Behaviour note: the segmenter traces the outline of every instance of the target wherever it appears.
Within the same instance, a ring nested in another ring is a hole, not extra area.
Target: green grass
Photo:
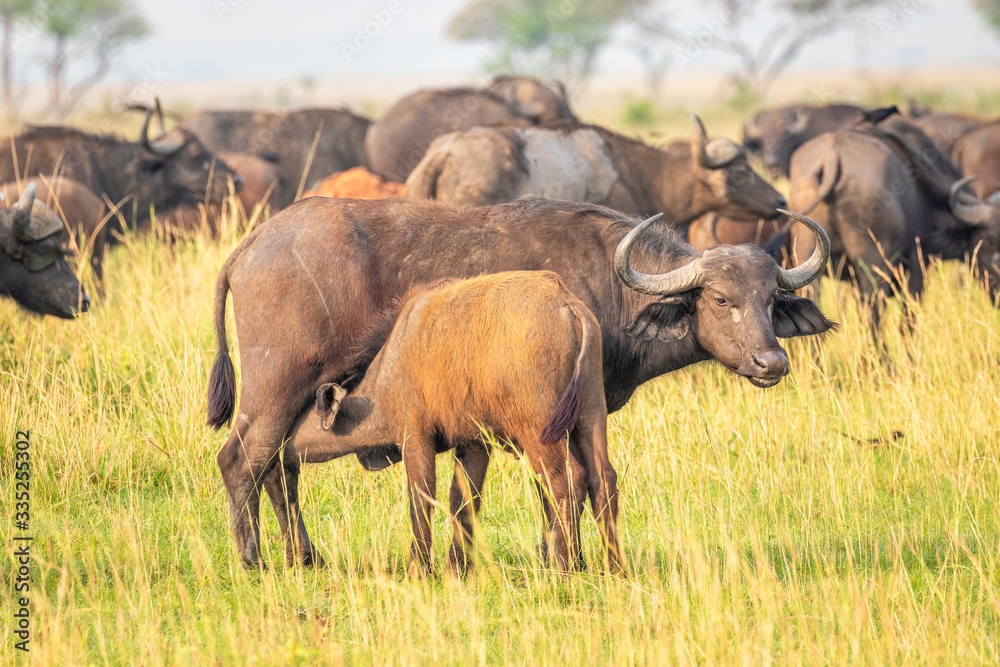
[[[712,365],[701,365],[649,383],[608,423],[612,461],[621,474],[621,530],[632,576],[618,581],[595,570],[563,576],[543,569],[534,555],[542,523],[528,469],[512,455],[498,456],[489,474],[478,540],[479,569],[466,580],[406,578],[409,535],[402,466],[367,474],[353,459],[306,467],[301,487],[308,528],[331,566],[321,571],[285,568],[273,513],[266,500],[262,505],[266,574],[242,570],[234,549],[215,454],[229,435],[204,426],[206,382],[215,347],[211,318],[215,277],[239,237],[228,231],[221,243],[199,236],[167,246],[154,238],[132,239],[109,256],[106,286],[90,314],[74,322],[28,316],[7,299],[0,301],[0,506],[12,510],[15,431],[31,429],[33,567],[31,660],[37,664],[234,664],[727,663],[1000,663],[1000,316],[963,264],[931,265],[914,337],[900,335],[898,306],[891,306],[884,326],[896,368],[890,376],[879,364],[849,286],[825,284],[821,306],[843,326],[817,344],[789,341],[793,373],[775,389],[760,390]],[[0,522],[6,557],[0,560],[0,577],[8,594],[14,566],[10,517]],[[435,515],[436,565],[444,571],[448,527],[443,511]],[[592,566],[600,560],[597,532],[589,512],[584,521],[585,551]],[[0,665],[16,659],[9,615],[0,626]],[[439,456],[439,501],[445,497],[452,455]],[[898,429],[905,437],[876,447],[864,441]]]

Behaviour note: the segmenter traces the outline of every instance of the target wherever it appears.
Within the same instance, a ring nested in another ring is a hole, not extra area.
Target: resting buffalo
[[[445,135],[436,139],[407,180],[407,195],[411,198],[436,198],[444,202],[476,205],[500,203],[528,194],[549,198],[598,203],[623,212],[648,215],[662,210],[672,225],[682,227],[710,210],[741,217],[776,217],[778,208],[785,205],[784,197],[752,170],[741,147],[726,139],[709,140],[700,119],[692,115],[693,135],[689,144],[675,145],[665,150],[622,136],[598,126],[567,123],[538,127],[481,127]]]
[[[467,551],[490,456],[483,428],[502,443],[509,443],[526,458],[538,477],[547,511],[546,544],[557,566],[565,569],[579,562],[579,519],[586,494],[591,496],[595,517],[599,517],[610,568],[620,570],[616,523],[617,509],[616,473],[608,460],[600,326],[591,312],[567,290],[557,275],[544,270],[490,274],[466,280],[413,288],[403,301],[390,332],[378,330],[364,346],[362,356],[370,364],[359,386],[349,394],[337,384],[324,384],[317,393],[317,411],[309,411],[287,445],[311,462],[406,443],[404,454],[414,535],[410,573],[423,575],[431,566],[431,518],[435,495],[435,455],[448,447],[456,450],[456,478],[450,494],[452,512],[457,520],[449,561],[455,572],[467,569]],[[373,361],[366,350],[379,350]]]
[[[357,166],[366,166],[364,143],[370,120],[343,109],[304,109],[285,113],[253,111],[200,111],[184,119],[180,125],[198,136],[211,150],[250,154],[271,162],[277,170],[277,181],[273,196],[275,211],[293,202],[299,192],[306,190],[328,175]]]
[[[963,176],[978,176],[978,179],[971,183],[971,187],[977,196],[984,198],[1000,189],[1000,121],[984,125],[967,133],[958,141],[953,154],[953,160]]]
[[[833,326],[812,302],[789,293],[808,284],[825,270],[829,241],[817,225],[806,220],[820,234],[816,252],[796,269],[782,269],[759,249],[751,246],[719,246],[700,256],[673,231],[597,205],[526,197],[505,205],[464,207],[400,200],[341,200],[310,198],[294,204],[252,232],[223,265],[216,288],[215,324],[219,348],[209,381],[208,423],[217,428],[229,422],[235,410],[235,375],[226,337],[226,299],[231,289],[243,363],[240,408],[232,433],[218,455],[239,554],[248,565],[259,565],[259,493],[262,485],[274,503],[290,559],[316,560],[297,501],[299,453],[281,444],[322,383],[334,382],[353,390],[350,378],[357,372],[348,358],[379,314],[416,284],[510,270],[551,270],[595,315],[602,329],[605,398],[609,412],[621,409],[639,385],[670,371],[713,358],[757,387],[775,386],[788,371],[788,358],[775,338],[819,334]],[[370,467],[386,466],[385,456],[361,459]]]
[[[26,309],[36,313],[70,319],[89,308],[89,299],[66,260],[68,235],[62,222],[52,210],[35,200],[37,185],[29,184],[14,207],[0,209],[0,294],[9,296]]]
[[[853,105],[835,104],[817,107],[799,105],[763,110],[754,115],[744,127],[744,146],[753,153],[759,153],[772,178],[788,175],[791,156],[796,149],[810,139],[828,131],[834,130],[857,118],[862,109]]]
[[[75,237],[79,246],[88,250],[95,278],[101,280],[103,272],[103,260],[110,237],[107,226],[110,219],[105,203],[88,188],[68,178],[43,178],[35,177],[22,182],[20,187],[15,183],[0,184],[0,192],[4,196],[0,206],[17,201],[22,188],[33,183],[37,189],[37,200],[55,211]]]
[[[465,88],[422,90],[401,99],[372,124],[365,141],[365,147],[370,170],[385,179],[402,183],[423,157],[428,147],[435,138],[448,133],[480,126],[487,126],[505,123],[514,125],[529,126],[541,120],[575,119],[564,100],[536,80],[523,77],[502,79],[494,92],[490,87],[483,89]],[[535,103],[527,107],[519,103],[511,105],[511,89],[517,85],[513,97],[523,94],[517,91],[536,90],[532,98]]]
[[[7,147],[0,162],[0,182],[12,182],[25,177],[59,175],[82,184],[102,199],[106,197],[113,205],[121,205],[121,212],[128,223],[138,228],[149,222],[151,208],[160,216],[179,206],[195,206],[203,202],[219,204],[229,192],[229,180],[234,179],[237,191],[242,183],[227,165],[204,147],[194,135],[179,128],[153,141],[147,137],[152,112],[148,110],[138,142],[129,142],[112,136],[92,134],[66,127],[33,127],[5,142]]]
[[[906,273],[908,292],[919,298],[923,288],[923,272],[918,268],[920,256],[958,259],[973,251],[964,223],[954,217],[949,207],[949,192],[958,175],[952,166],[923,141],[916,145],[910,141],[911,127],[902,132],[892,123],[860,122],[806,142],[793,156],[790,178],[791,206],[815,217],[831,237],[833,266],[847,266],[837,277],[856,280],[862,295],[869,298],[880,292],[888,296],[898,287],[895,268]],[[792,256],[807,256],[815,245],[808,230],[796,225],[791,228]],[[879,327],[879,300],[869,299],[873,334]]]

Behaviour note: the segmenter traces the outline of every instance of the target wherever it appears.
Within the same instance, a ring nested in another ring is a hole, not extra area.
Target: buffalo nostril
[[[779,196],[776,207],[774,208],[778,208],[787,209],[787,201],[785,197],[783,196]]]
[[[788,368],[787,357],[783,352],[775,350],[776,351],[766,351],[759,354],[752,355],[752,363],[765,375],[771,377],[782,376],[788,373]]]
[[[234,188],[237,193],[242,189],[245,184],[245,179],[242,175],[238,174],[234,174],[233,178]]]

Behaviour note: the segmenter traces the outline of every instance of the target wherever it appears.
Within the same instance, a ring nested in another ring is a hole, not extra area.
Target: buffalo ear
[[[656,339],[662,342],[672,342],[684,338],[689,330],[689,310],[687,299],[680,297],[668,297],[651,304],[640,311],[633,321],[623,330],[627,335],[642,340],[649,340]]]
[[[821,334],[837,327],[837,324],[827,319],[814,302],[808,299],[797,296],[789,292],[779,291],[775,296],[772,317],[772,322],[775,335],[780,338],[787,338]]]
[[[327,431],[331,430],[333,426],[342,401],[347,395],[347,391],[339,385],[332,383],[327,383],[320,386],[316,393],[316,410],[320,415],[322,428]]]

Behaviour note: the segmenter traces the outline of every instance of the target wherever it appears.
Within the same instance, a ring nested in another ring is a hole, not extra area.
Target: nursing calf
[[[361,347],[355,366],[368,369],[360,383],[350,394],[338,384],[323,384],[317,392],[317,410],[306,413],[287,443],[306,461],[315,462],[350,454],[385,451],[385,446],[400,443],[407,476],[414,539],[410,565],[412,573],[424,573],[431,565],[431,517],[435,496],[435,454],[454,448],[457,463],[449,501],[456,525],[449,561],[455,571],[466,569],[466,552],[489,461],[488,434],[525,456],[536,474],[547,521],[546,549],[560,569],[572,567],[579,558],[579,517],[588,492],[605,541],[610,568],[620,570],[616,533],[617,497],[616,474],[608,459],[600,325],[592,313],[571,293],[555,273],[513,271],[413,288],[406,296],[390,331],[378,326]]]

